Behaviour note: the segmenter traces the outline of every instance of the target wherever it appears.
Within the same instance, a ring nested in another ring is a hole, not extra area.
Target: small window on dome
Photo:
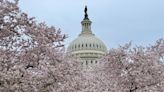
[[[86,65],[88,65],[88,61],[86,61]]]
[[[83,43],[82,46],[83,48]]]
[[[86,46],[87,48],[87,43]]]
[[[90,46],[91,48],[91,43]]]

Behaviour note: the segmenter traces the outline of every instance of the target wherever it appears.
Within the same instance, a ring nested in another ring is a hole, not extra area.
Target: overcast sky
[[[164,0],[20,0],[20,2],[19,7],[20,5],[22,11],[26,12],[31,16],[35,16],[38,21],[41,22],[45,22],[50,26],[54,26],[61,29],[63,33],[69,34],[69,38],[65,41],[66,45],[78,36],[78,35],[81,31],[81,26],[80,22],[81,22],[84,16],[84,12],[83,11],[86,4],[88,7],[88,11],[89,17],[92,22],[92,30],[96,35],[99,38],[106,44],[108,48],[118,47],[118,45],[121,45],[126,43],[130,41],[132,41],[133,45],[143,45],[148,46],[149,44],[153,44],[156,40],[160,38],[164,38]]]

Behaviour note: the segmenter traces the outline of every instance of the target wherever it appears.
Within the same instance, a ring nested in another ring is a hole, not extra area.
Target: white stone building
[[[87,7],[85,7],[85,11],[84,9],[85,14],[84,18],[81,23],[82,25],[82,30],[78,37],[70,43],[67,49],[67,53],[72,56],[74,57],[78,57],[81,58],[82,62],[83,65],[88,66],[93,65],[97,65],[99,62],[96,60],[102,57],[102,55],[103,55],[107,52],[107,48],[103,42],[95,36],[96,35],[92,33],[91,26],[92,23],[88,17],[87,11]]]

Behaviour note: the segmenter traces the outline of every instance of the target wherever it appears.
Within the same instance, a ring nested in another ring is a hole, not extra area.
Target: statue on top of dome
[[[83,19],[89,19],[88,16],[87,11],[87,7],[86,5],[84,10],[85,14],[85,18]]]

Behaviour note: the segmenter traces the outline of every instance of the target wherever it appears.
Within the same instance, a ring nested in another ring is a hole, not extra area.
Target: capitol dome
[[[103,56],[107,51],[107,49],[104,43],[93,34],[91,30],[91,26],[92,22],[89,20],[87,12],[87,7],[85,7],[85,16],[82,22],[81,21],[82,26],[82,30],[78,37],[73,41],[70,43],[67,49],[67,53],[72,56],[74,57],[78,57],[82,59],[83,60],[83,64],[87,64],[85,65],[97,63],[97,62],[96,58],[97,59]]]

